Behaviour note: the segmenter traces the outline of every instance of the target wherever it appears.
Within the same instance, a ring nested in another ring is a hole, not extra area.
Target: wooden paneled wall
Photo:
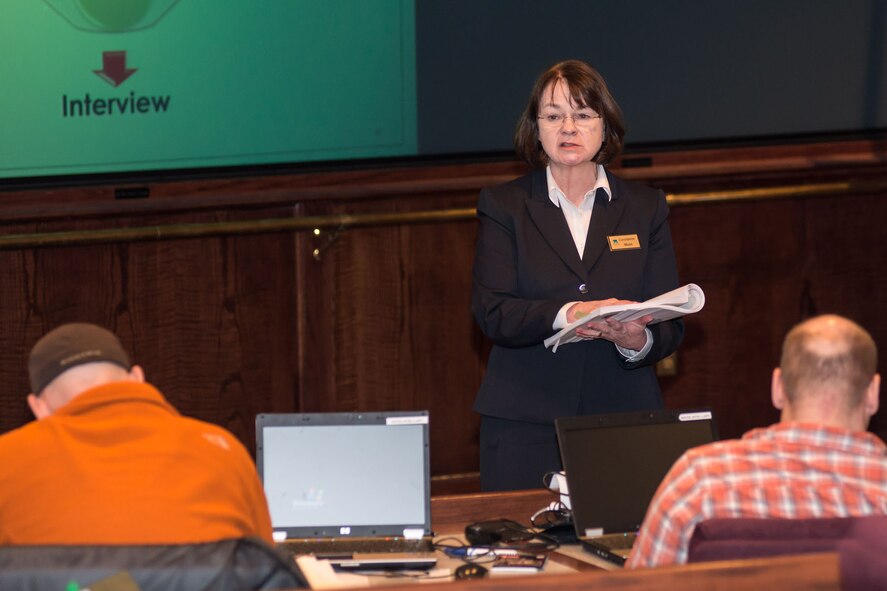
[[[31,420],[23,396],[28,392],[26,358],[31,344],[52,326],[75,320],[96,322],[115,330],[149,377],[183,413],[225,426],[254,450],[254,416],[261,412],[365,411],[377,409],[430,409],[432,420],[432,466],[437,493],[476,486],[478,417],[470,410],[489,347],[468,312],[476,226],[470,215],[415,220],[378,215],[470,211],[481,187],[513,178],[525,170],[518,162],[503,162],[152,183],[145,199],[115,199],[116,186],[104,185],[0,193],[0,432]],[[663,188],[673,196],[671,224],[682,281],[699,283],[706,291],[706,309],[687,320],[687,337],[677,356],[677,375],[661,378],[669,406],[714,406],[722,435],[732,437],[777,418],[769,403],[769,380],[786,329],[806,316],[826,312],[843,313],[868,327],[882,347],[881,368],[887,347],[887,276],[881,269],[887,257],[882,227],[887,217],[887,148],[876,142],[835,143],[634,155],[616,172]],[[218,224],[267,219],[316,222],[319,229],[239,229]],[[825,188],[774,198],[747,191],[759,187]],[[156,238],[126,235],[127,228],[157,227]],[[873,422],[873,431],[887,431],[883,413]],[[96,232],[121,229],[120,235],[96,239]],[[58,232],[75,232],[63,241],[50,244]],[[164,238],[170,228],[195,230]]]

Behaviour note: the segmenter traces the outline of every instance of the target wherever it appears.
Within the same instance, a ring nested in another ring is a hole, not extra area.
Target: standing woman
[[[629,301],[642,301],[679,287],[664,192],[616,177],[604,168],[622,151],[624,128],[621,112],[600,74],[586,62],[570,60],[552,66],[538,78],[515,132],[516,152],[536,169],[510,182],[481,191],[478,202],[479,231],[473,273],[472,312],[482,331],[494,343],[473,410],[481,414],[480,443],[481,486],[484,491],[539,488],[545,473],[561,469],[553,420],[558,417],[662,408],[663,402],[652,364],[675,351],[683,338],[683,322],[679,319],[647,326],[650,316],[626,323],[611,320],[590,323],[580,332],[584,341],[560,346],[555,354],[542,341],[575,319],[599,307]],[[615,236],[631,248],[608,247]]]

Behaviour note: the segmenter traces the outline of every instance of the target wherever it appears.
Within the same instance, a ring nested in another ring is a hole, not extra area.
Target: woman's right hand
[[[589,315],[600,307],[623,304],[634,303],[628,300],[622,300],[614,298],[610,298],[605,300],[599,300],[584,302],[579,302],[568,308],[566,316],[567,323],[570,324],[582,317]]]

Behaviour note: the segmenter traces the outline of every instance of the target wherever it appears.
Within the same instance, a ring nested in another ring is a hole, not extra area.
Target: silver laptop
[[[427,568],[434,565],[431,522],[429,447],[429,416],[427,411],[395,412],[259,414],[256,419],[257,466],[268,501],[275,541],[294,554],[312,554],[329,559],[338,568]]]
[[[576,534],[584,549],[618,565],[624,564],[656,489],[675,461],[688,449],[717,440],[716,425],[711,409],[697,409],[626,413],[560,418],[555,421],[560,451],[565,473]]]

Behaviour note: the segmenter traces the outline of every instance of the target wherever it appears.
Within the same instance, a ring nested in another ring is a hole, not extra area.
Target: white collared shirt
[[[561,209],[566,220],[579,255],[580,259],[583,257],[597,190],[601,188],[605,191],[608,197],[608,201],[612,200],[612,193],[604,167],[598,163],[596,183],[585,195],[578,207],[568,200],[565,194],[557,184],[549,166],[545,167],[549,197],[553,204]],[[652,347],[653,341],[652,334],[649,329],[645,329],[647,340],[645,346],[639,351],[624,348],[616,345],[617,349],[627,360],[632,361],[643,358]],[[567,325],[566,317],[567,311],[575,302],[569,302],[562,307],[555,319],[553,326],[553,330],[559,330]]]
[[[546,167],[547,182],[549,197],[553,204],[561,209],[566,220],[581,260],[583,256],[597,189],[602,187],[608,196],[608,200],[612,200],[612,194],[604,167],[598,163],[597,168],[597,179],[595,184],[585,195],[582,202],[578,207],[568,200],[565,194],[560,188],[553,176],[550,166]]]

